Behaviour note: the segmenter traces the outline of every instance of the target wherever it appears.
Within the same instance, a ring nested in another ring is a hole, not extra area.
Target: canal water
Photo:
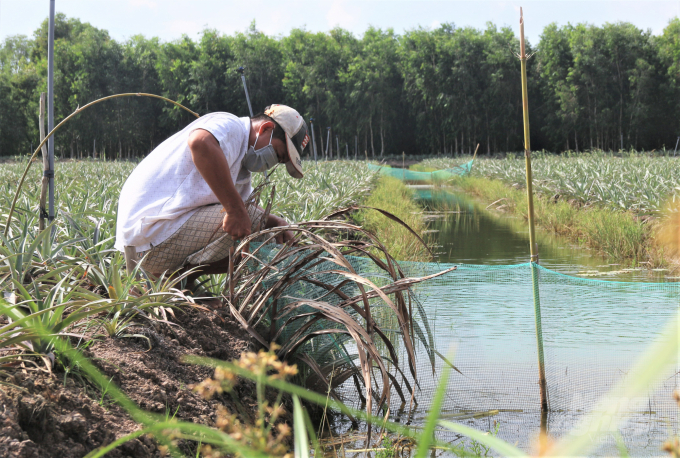
[[[529,229],[526,219],[503,212],[489,209],[464,194],[427,186],[414,186],[420,201],[428,210],[429,241],[436,246],[437,260],[441,262],[494,265],[505,265],[525,263],[529,261]],[[580,246],[562,237],[547,233],[537,228],[537,238],[541,265],[556,272],[587,278],[626,281],[659,282],[678,280],[668,276],[667,269],[650,269],[645,266],[633,266],[610,260],[595,251]]]
[[[550,408],[547,417],[540,414],[536,320],[526,221],[496,211],[492,212],[466,196],[427,187],[416,187],[420,199],[428,210],[428,237],[436,246],[436,263],[403,263],[407,276],[427,275],[455,265],[458,270],[418,286],[414,290],[420,304],[417,372],[419,384],[414,405],[403,405],[395,395],[391,404],[391,419],[417,427],[423,425],[446,362],[431,349],[450,356],[456,369],[449,378],[441,417],[492,433],[527,452],[535,452],[542,426],[553,441],[571,434],[587,434],[593,425],[583,423],[596,404],[619,383],[625,383],[633,364],[677,312],[680,284],[665,276],[666,272],[619,265],[563,239],[538,231],[540,260],[538,294],[540,298],[542,335]],[[619,455],[618,443],[623,443],[632,456],[661,456],[660,445],[679,430],[678,408],[671,395],[680,385],[677,366],[659,383],[647,386],[644,395],[623,402],[615,424],[588,453],[592,456]],[[436,437],[473,451],[481,449],[467,438],[439,429]],[[407,356],[401,351],[402,368]]]

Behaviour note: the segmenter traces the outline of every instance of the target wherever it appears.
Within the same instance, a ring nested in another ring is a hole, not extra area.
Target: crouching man
[[[244,203],[252,192],[251,173],[264,171],[282,162],[291,176],[299,179],[303,177],[301,154],[309,140],[306,123],[297,111],[285,105],[270,105],[263,113],[251,118],[239,118],[229,113],[217,112],[201,117],[159,145],[136,167],[123,186],[118,207],[115,249],[136,253],[137,260],[144,257],[142,268],[155,276],[198,266],[201,274],[227,273],[228,269],[229,250],[241,239],[260,229],[264,211],[255,205],[247,209]],[[269,214],[263,228],[279,227],[289,225],[283,218]],[[282,231],[279,243],[287,241],[292,234]]]

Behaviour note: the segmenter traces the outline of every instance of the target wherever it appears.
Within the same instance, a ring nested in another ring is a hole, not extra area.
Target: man
[[[306,124],[298,111],[283,105],[270,105],[263,113],[252,118],[240,118],[225,112],[211,113],[198,119],[162,143],[139,164],[128,178],[121,191],[118,210],[115,248],[121,251],[132,246],[138,259],[144,258],[142,268],[156,276],[200,265],[200,274],[227,273],[229,251],[239,240],[260,229],[263,216],[262,209],[254,205],[247,209],[245,203],[252,191],[251,172],[265,172],[277,163],[284,163],[289,174],[298,179],[303,177],[300,155],[309,141]],[[287,221],[270,214],[264,224],[265,228],[287,226]],[[277,241],[281,243],[290,239],[290,233],[283,232]]]

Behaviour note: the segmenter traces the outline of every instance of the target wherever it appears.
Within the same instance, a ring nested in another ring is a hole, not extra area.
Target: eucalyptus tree
[[[111,38],[107,32],[74,18],[67,18],[62,14],[58,14],[55,19],[55,58],[54,105],[55,120],[62,119],[72,113],[76,108],[96,99],[116,92],[118,88],[118,67],[122,57],[122,46]],[[100,143],[104,141],[109,133],[108,127],[113,121],[110,105],[95,106],[86,116],[77,117],[60,131],[55,140],[56,151],[61,154],[88,156],[94,154],[96,150],[95,140],[99,137]],[[37,101],[40,92],[46,92],[47,74],[47,19],[35,33],[31,55],[39,77],[36,92],[32,97]]]
[[[659,57],[662,64],[662,69],[665,71],[668,83],[668,99],[674,101],[671,109],[667,112],[674,121],[670,127],[670,136],[680,136],[680,104],[676,102],[680,99],[680,21],[677,17],[670,21],[668,25],[658,39],[657,44]]]
[[[484,32],[468,27],[459,29],[452,24],[444,24],[433,32],[422,28],[407,32],[402,39],[401,62],[405,88],[408,98],[415,110],[421,142],[427,144],[431,152],[460,152],[471,153],[477,143],[483,143],[487,152],[515,147],[517,142],[518,124],[511,116],[516,116],[521,105],[517,65],[512,54],[516,41],[510,29],[505,28],[499,31],[490,23]]]
[[[483,30],[446,24],[434,29],[417,28],[400,35],[370,26],[360,38],[341,28],[317,33],[295,28],[285,37],[271,37],[258,30],[254,22],[245,31],[227,35],[215,30],[204,30],[196,40],[186,36],[168,43],[138,35],[117,43],[106,31],[58,13],[55,32],[55,119],[63,119],[78,107],[99,97],[120,92],[150,92],[167,96],[199,112],[226,111],[245,116],[248,111],[237,69],[244,65],[254,111],[260,111],[269,103],[285,103],[296,107],[306,118],[315,117],[316,136],[323,148],[329,126],[340,141],[329,142],[333,149],[358,137],[360,148],[378,155],[405,152],[420,154],[472,152],[478,142],[482,152],[521,150],[521,101],[516,38],[510,28],[498,28],[490,23]],[[536,56],[529,61],[534,149],[568,150],[673,147],[680,130],[680,21],[676,17],[658,37],[629,24],[546,26],[539,40]],[[110,158],[144,154],[193,119],[175,106],[141,98],[127,98],[101,104],[67,124],[56,137],[57,155],[81,157],[104,152]],[[29,37],[7,37],[0,45],[0,155],[23,153],[39,141],[37,123],[39,94],[46,90],[47,50],[47,20]]]
[[[30,99],[33,95],[38,84],[38,76],[32,63],[30,56],[32,42],[25,35],[8,36],[0,45],[0,155],[8,154],[27,153],[37,131],[37,119],[33,117],[37,107],[37,101],[31,102]]]
[[[559,145],[568,150],[573,146],[575,150],[579,151],[579,120],[582,109],[578,96],[578,84],[574,84],[575,76],[572,72],[573,57],[569,39],[573,26],[559,27],[555,22],[546,26],[540,37],[537,53],[534,59],[537,63],[535,73],[542,83],[540,87],[543,104],[539,110],[543,122],[542,131],[553,145]],[[583,137],[580,147],[583,148]]]
[[[519,70],[520,64],[513,51],[519,50],[519,41],[509,26],[499,29],[491,23],[487,23],[487,27],[482,36],[484,44],[484,51],[480,78],[487,80],[479,101],[479,106],[482,111],[482,117],[483,131],[486,137],[480,136],[478,140],[485,144],[487,153],[501,151],[509,151],[516,148],[521,148],[522,132],[521,76]],[[533,49],[528,44],[527,51],[531,53]]]
[[[353,137],[366,129],[370,139],[370,149],[375,156],[375,136],[379,137],[380,145],[380,157],[385,154],[385,136],[399,127],[402,114],[400,106],[403,82],[399,68],[398,51],[398,38],[392,29],[383,30],[369,27],[359,44],[359,50],[349,62],[347,68],[341,71],[341,80],[347,88],[348,96],[346,115],[343,124],[346,128],[345,134]],[[376,131],[374,136],[374,125]]]
[[[161,102],[147,98],[122,98],[113,100],[108,103],[113,113],[115,121],[109,125],[109,129],[113,130],[111,142],[107,149],[107,158],[119,158],[124,157],[132,150],[144,153],[150,151],[172,131],[163,125],[164,113],[168,106]],[[141,35],[135,35],[123,43],[123,57],[119,65],[117,87],[118,92],[140,92],[158,94],[163,93],[157,67],[158,56],[161,45],[158,38],[147,38]]]
[[[156,62],[156,67],[163,96],[167,97],[184,105],[188,105],[197,100],[195,93],[191,93],[195,83],[190,77],[200,54],[200,46],[184,34],[180,39],[170,42],[161,44]],[[189,115],[178,107],[172,106],[166,106],[163,110],[162,124],[176,131],[181,129],[189,120]]]
[[[296,107],[306,118],[314,117],[320,140],[326,137],[324,128],[329,127],[346,133],[354,130],[347,125],[352,122],[350,118],[357,115],[356,111],[349,115],[348,111],[348,90],[341,76],[346,70],[352,57],[358,52],[359,42],[352,34],[337,27],[328,33],[314,33],[301,29],[293,29],[289,35],[281,40],[284,64],[283,88],[287,102]]]
[[[441,128],[444,124],[444,119],[448,103],[440,89],[444,87],[441,69],[441,55],[438,35],[424,28],[419,28],[407,32],[401,37],[400,56],[400,61],[406,96],[411,106],[416,120],[417,140],[425,150],[434,151],[441,150],[442,144]]]
[[[284,72],[284,64],[282,47],[279,40],[269,36],[258,30],[254,21],[245,33],[237,33],[232,37],[233,59],[227,63],[224,79],[230,98],[233,102],[227,111],[244,116],[248,114],[248,109],[240,77],[236,70],[244,65],[248,88],[254,112],[262,112],[265,107],[273,103],[285,103],[285,95],[283,86]]]
[[[598,27],[586,24],[558,27],[554,23],[546,28],[540,40],[537,71],[541,80],[546,111],[544,130],[551,133],[554,148],[591,148],[613,149],[650,146],[663,136],[663,126],[668,123],[664,115],[667,107],[665,84],[654,42],[649,31],[643,31],[628,23],[616,23]]]

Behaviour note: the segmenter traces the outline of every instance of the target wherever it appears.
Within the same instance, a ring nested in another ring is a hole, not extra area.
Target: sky
[[[136,34],[160,37],[164,42],[179,38],[184,34],[196,39],[204,28],[216,29],[226,34],[243,31],[255,20],[258,29],[270,35],[287,35],[292,28],[305,28],[313,32],[326,31],[338,26],[348,30],[359,36],[371,25],[380,28],[393,28],[398,34],[417,27],[436,28],[442,23],[450,22],[458,26],[484,27],[489,20],[498,26],[510,25],[518,35],[519,6],[523,7],[525,19],[525,32],[530,43],[537,43],[544,27],[553,22],[560,24],[587,22],[598,25],[621,21],[630,22],[643,29],[651,29],[652,33],[659,35],[672,17],[680,16],[680,0],[625,1],[619,0],[526,1],[398,0],[315,0],[240,0],[55,0],[57,11],[108,31],[115,40],[122,41]],[[0,39],[17,34],[31,35],[49,14],[49,0],[0,0]]]

